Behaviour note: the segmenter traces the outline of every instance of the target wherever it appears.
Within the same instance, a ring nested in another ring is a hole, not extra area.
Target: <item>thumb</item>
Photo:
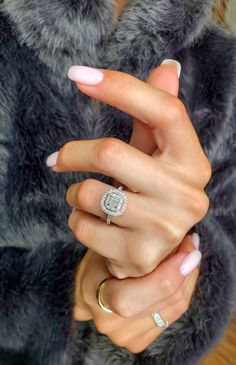
[[[179,87],[179,78],[181,71],[181,66],[179,62],[169,59],[165,59],[160,66],[154,69],[149,76],[147,82],[151,85],[164,91],[168,92],[176,97],[178,95]],[[129,144],[138,149],[149,155],[151,155],[157,148],[152,132],[152,129],[141,121],[134,119],[132,135]]]

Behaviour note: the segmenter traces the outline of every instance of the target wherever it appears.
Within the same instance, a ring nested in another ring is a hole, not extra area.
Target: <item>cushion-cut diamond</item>
[[[105,213],[112,216],[118,216],[122,214],[125,210],[127,206],[127,195],[119,189],[110,189],[104,193],[104,194],[101,200],[101,208],[103,211]]]
[[[104,204],[107,209],[111,212],[115,212],[119,211],[121,207],[123,202],[123,198],[118,194],[113,193],[109,195],[108,195],[105,200]]]

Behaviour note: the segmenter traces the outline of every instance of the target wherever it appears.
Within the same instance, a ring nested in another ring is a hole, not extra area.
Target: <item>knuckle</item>
[[[148,274],[154,270],[157,265],[157,261],[156,258],[145,252],[142,255],[142,252],[141,252],[139,257],[134,264],[135,271],[142,276]]]
[[[178,98],[170,95],[167,101],[167,109],[168,111],[167,115],[168,119],[172,124],[173,122],[174,121],[183,121],[186,117],[186,109],[182,101]]]
[[[209,198],[205,192],[199,191],[194,194],[193,194],[192,198],[191,209],[196,220],[198,221],[202,219],[207,213],[209,208],[210,203]]]
[[[210,162],[205,154],[203,150],[202,149],[201,158],[199,158],[199,164],[196,169],[195,167],[196,175],[196,180],[198,184],[204,187],[207,185],[210,180],[212,176],[212,167]]]
[[[134,306],[133,306],[130,298],[127,299],[125,295],[118,291],[118,292],[115,293],[111,295],[110,299],[110,303],[111,307],[116,314],[123,318],[129,318],[135,315],[136,314]]]
[[[166,242],[169,246],[176,247],[176,245],[180,243],[185,235],[186,234],[183,228],[179,225],[171,226],[173,225],[169,225],[165,228],[165,232]]]
[[[209,198],[205,191],[190,187],[186,186],[185,185],[185,190],[180,192],[182,193],[180,195],[179,193],[178,203],[181,208],[182,206],[182,209],[188,219],[186,222],[189,222],[189,217],[191,220],[191,225],[195,224],[201,220],[207,213],[209,208],[210,202]],[[185,227],[188,228],[190,227]]]
[[[148,243],[147,240],[145,240],[138,238],[139,239],[135,242],[136,250],[134,251],[131,246],[127,246],[127,249],[126,256],[129,262],[132,263],[132,266],[135,271],[137,275],[142,276],[147,274],[154,270],[156,267],[158,262],[157,257],[157,252],[153,250]]]
[[[166,297],[172,297],[172,299],[176,291],[176,289],[174,283],[169,279],[165,279],[160,283],[159,283],[161,287],[161,289],[163,293],[165,296]]]
[[[202,210],[203,218],[206,215],[209,209],[210,204],[210,200],[208,195],[204,192],[203,195]]]
[[[97,167],[101,167],[105,169],[105,170],[109,170],[109,167],[115,163],[116,163],[118,157],[120,156],[121,150],[123,148],[123,144],[121,140],[114,138],[110,137],[108,138],[103,138],[97,146],[96,148],[95,155],[95,163]]]
[[[206,156],[204,156],[200,173],[199,175],[202,176],[202,181],[205,187],[207,185],[210,180],[212,176],[212,167],[210,162]]]
[[[85,180],[79,183],[76,194],[76,199],[79,207],[84,208],[87,206],[88,202],[93,201],[93,196],[94,183],[92,179],[87,179],[89,180]]]

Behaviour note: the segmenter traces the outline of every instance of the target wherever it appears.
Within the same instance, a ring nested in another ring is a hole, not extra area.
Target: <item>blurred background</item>
[[[236,31],[236,0],[229,0],[229,6],[227,12],[227,16],[230,22],[231,27]],[[236,360],[235,363],[236,365]]]

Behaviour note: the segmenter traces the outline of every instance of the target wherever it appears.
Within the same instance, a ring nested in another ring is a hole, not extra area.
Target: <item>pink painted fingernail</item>
[[[192,241],[196,249],[198,250],[200,245],[200,239],[199,234],[194,232],[192,235]]]
[[[57,162],[58,154],[58,152],[54,152],[53,154],[49,155],[46,161],[46,165],[49,167],[53,167],[56,166]]]
[[[73,81],[88,85],[96,85],[100,83],[103,79],[105,74],[101,71],[97,69],[85,66],[73,66],[69,69],[68,73],[68,77]]]
[[[181,72],[181,65],[178,61],[171,59],[166,59],[160,64],[162,65],[166,65],[164,64],[169,65],[175,67],[175,68],[179,79]]]
[[[202,256],[200,251],[198,250],[194,250],[185,257],[181,264],[180,271],[183,276],[187,276],[190,273],[197,267],[201,260],[201,258]]]

